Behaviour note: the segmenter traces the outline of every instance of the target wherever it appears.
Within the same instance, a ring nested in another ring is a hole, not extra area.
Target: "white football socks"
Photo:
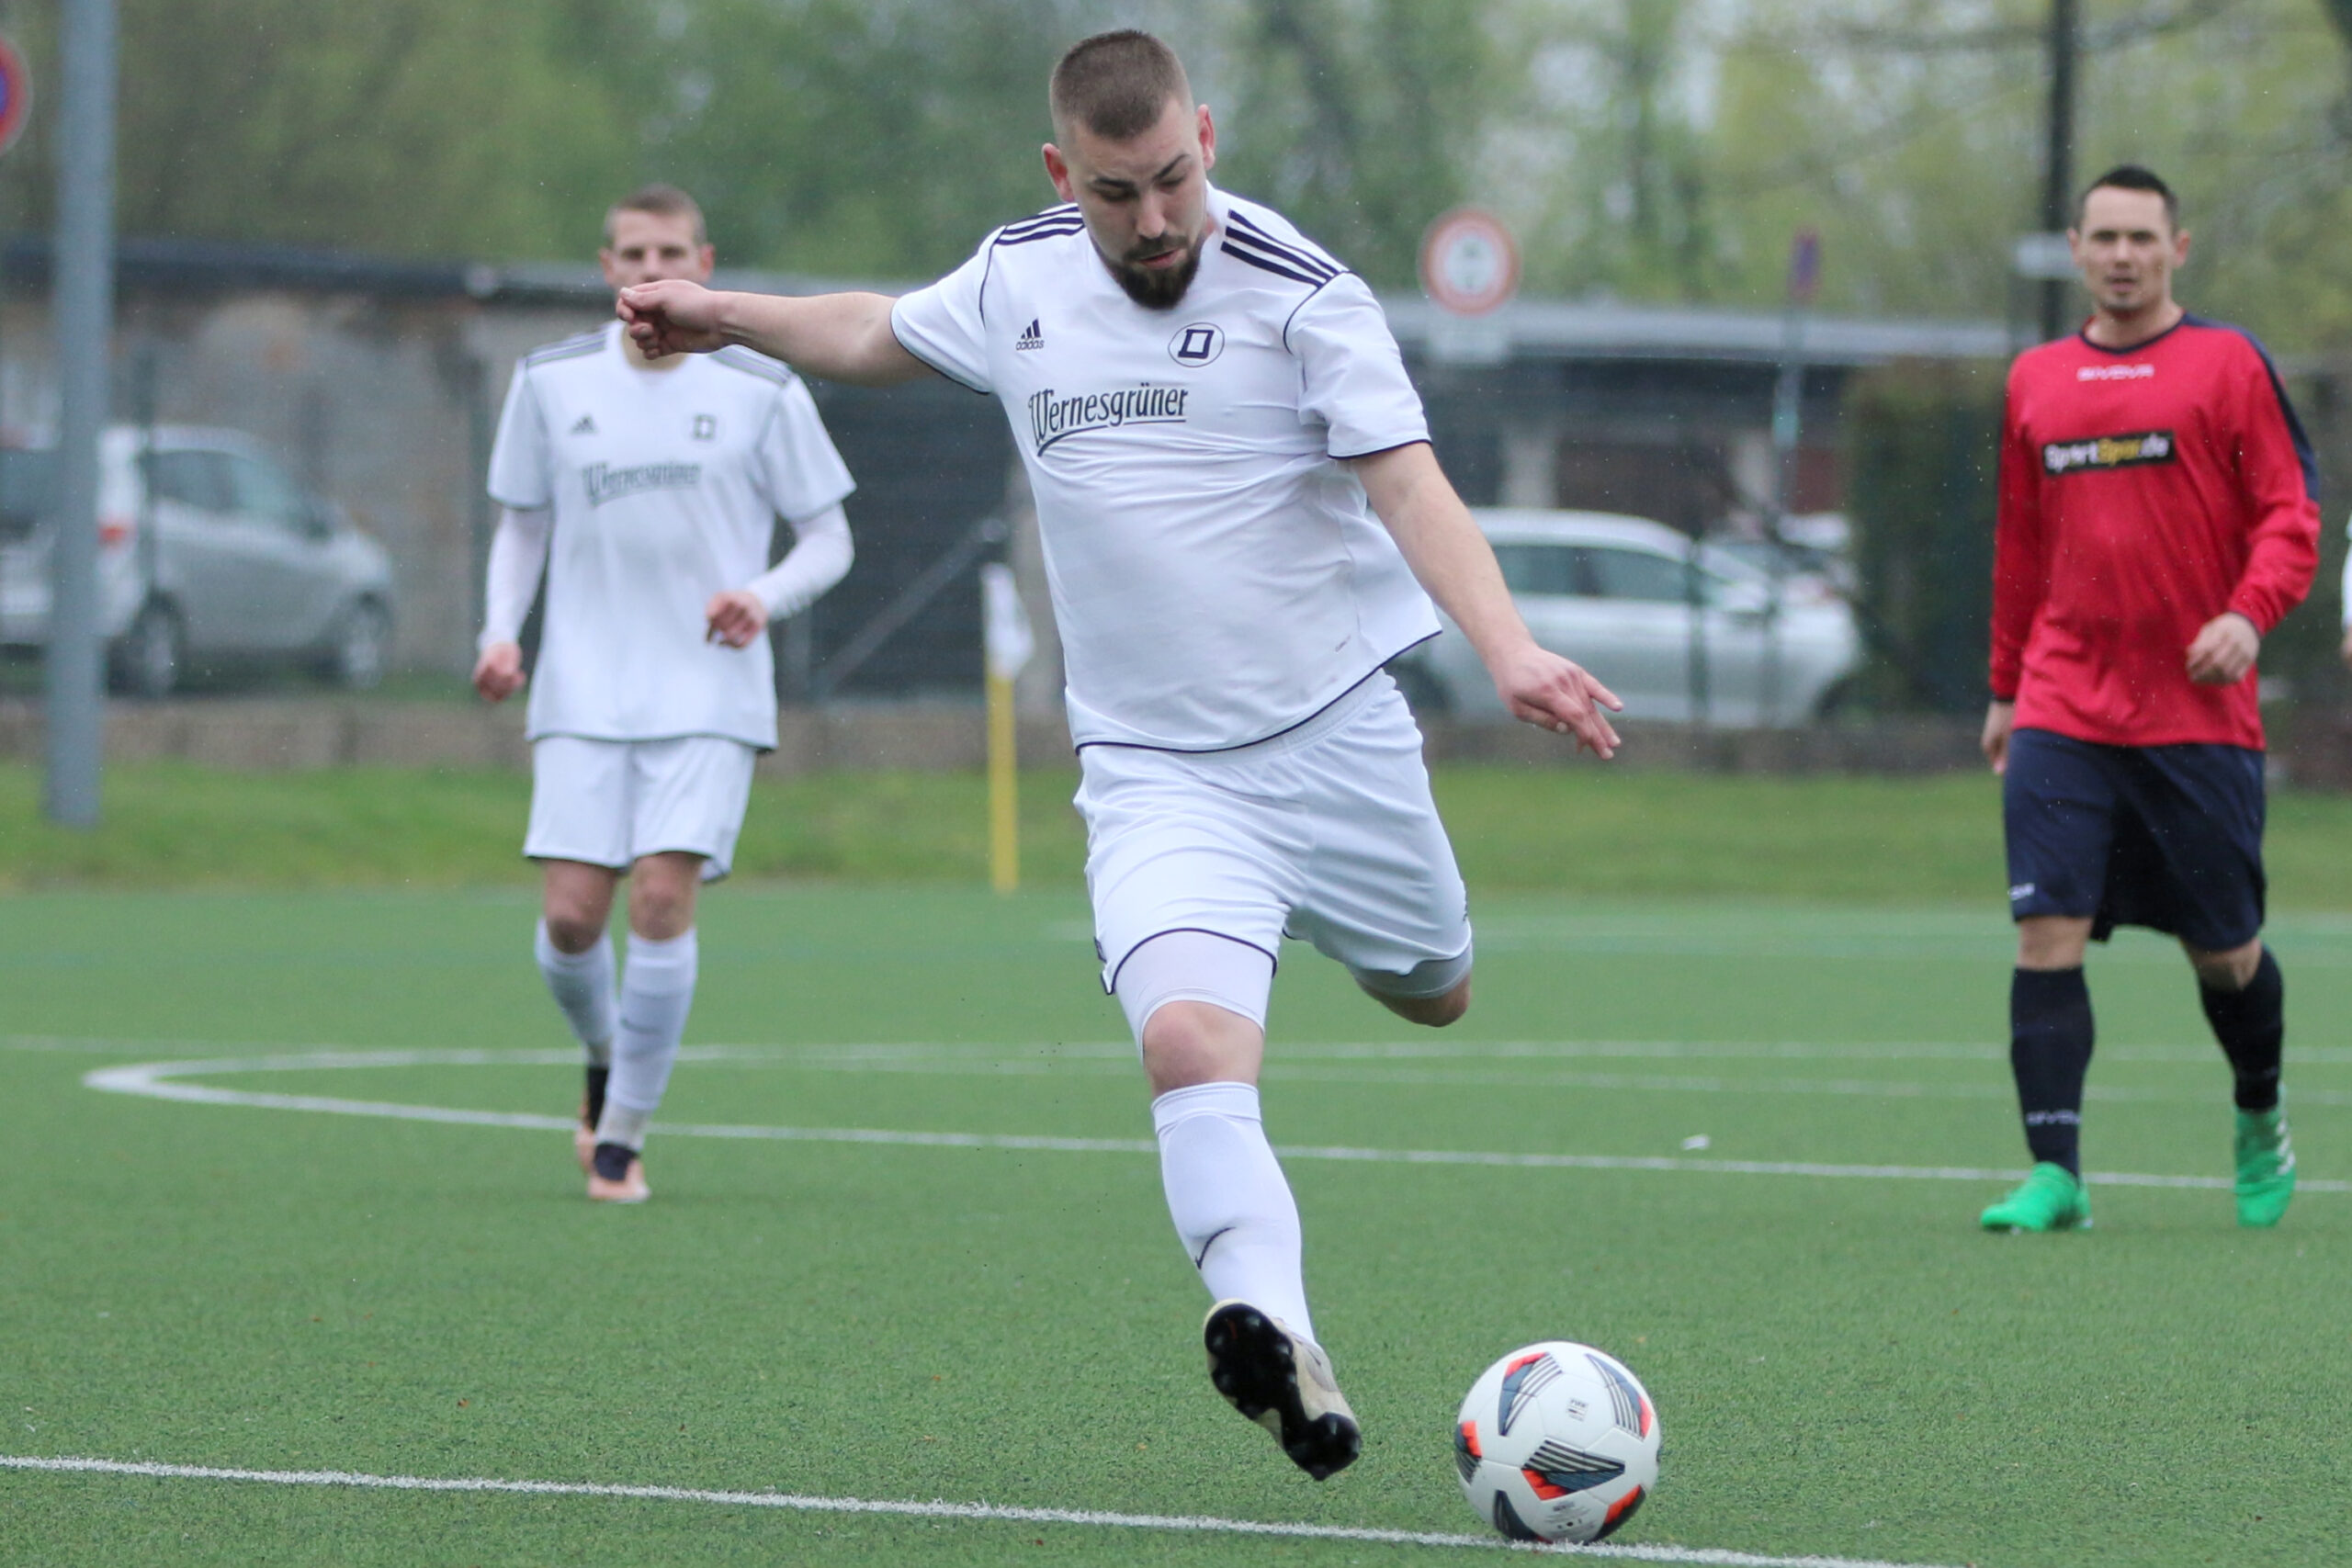
[[[658,941],[631,934],[620,994],[617,1032],[605,1111],[597,1130],[597,1141],[642,1148],[646,1124],[662,1099],[691,1007],[698,965],[697,934],[691,929],[673,940]]]
[[[582,1046],[589,1066],[609,1066],[616,1028],[614,952],[609,934],[601,934],[594,945],[578,954],[565,953],[553,944],[544,919],[536,927],[535,948],[537,958],[548,989]]]
[[[1315,1338],[1303,1285],[1301,1225],[1292,1192],[1263,1133],[1257,1088],[1238,1082],[1214,1082],[1170,1091],[1151,1102],[1155,1128],[1161,1153],[1164,1190],[1175,1228],[1213,1298],[1245,1300],[1311,1342]]]

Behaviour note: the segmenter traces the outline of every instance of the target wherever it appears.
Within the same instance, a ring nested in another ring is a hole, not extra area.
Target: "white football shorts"
[[[533,859],[563,859],[625,870],[644,855],[668,851],[706,856],[702,875],[706,882],[727,876],[748,803],[756,751],[747,744],[723,737],[695,736],[649,741],[615,741],[548,735],[533,744],[534,787],[524,853]]]
[[[1467,973],[1472,939],[1464,887],[1430,791],[1419,731],[1390,677],[1380,671],[1299,728],[1241,749],[1195,754],[1098,744],[1081,750],[1082,780],[1074,802],[1089,828],[1088,874],[1105,990],[1116,993],[1121,965],[1146,941],[1170,931],[1207,931],[1276,955],[1283,935],[1306,941],[1348,967],[1366,988],[1391,996],[1441,995]]]

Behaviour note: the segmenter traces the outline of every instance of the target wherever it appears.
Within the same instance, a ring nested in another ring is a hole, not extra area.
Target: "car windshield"
[[[52,506],[57,476],[57,457],[53,450],[0,449],[0,537],[19,539],[28,535]]]

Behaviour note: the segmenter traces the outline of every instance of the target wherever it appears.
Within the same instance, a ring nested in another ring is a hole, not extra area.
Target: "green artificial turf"
[[[1194,1336],[1204,1299],[1170,1233],[1148,1155],[655,1134],[644,1209],[591,1209],[561,1133],[124,1098],[81,1085],[107,1065],[340,1048],[488,1052],[475,1065],[248,1067],[178,1080],[238,1090],[562,1115],[577,1072],[519,1058],[562,1043],[529,957],[527,892],[42,894],[0,900],[0,1083],[10,1136],[0,1190],[0,1454],[961,1501],[1471,1533],[1446,1445],[1455,1403],[1487,1360],[1528,1339],[1576,1337],[1620,1354],[1648,1382],[1667,1438],[1664,1484],[1621,1538],[1630,1543],[1999,1568],[2340,1562],[2352,1465],[2340,1394],[2352,1368],[2352,1193],[2307,1192],[2276,1234],[2239,1233],[2225,1191],[2100,1185],[2090,1234],[1996,1239],[1972,1224],[2000,1182],[1292,1159],[1321,1331],[1368,1430],[1365,1459],[1327,1485],[1309,1483],[1206,1388]],[[2008,938],[1999,911],[1481,894],[1478,1007],[1442,1035],[1390,1021],[1314,954],[1293,949],[1279,979],[1265,1100],[1282,1145],[1928,1168],[2019,1164],[2002,1040]],[[1083,901],[1069,893],[734,886],[705,908],[702,988],[665,1122],[1148,1140],[1143,1092],[1115,1010],[1094,987]],[[1456,1558],[1448,1549],[804,1513],[689,1502],[380,1493],[0,1470],[0,1562],[13,1563],[1399,1562]],[[2102,1032],[2085,1147],[2097,1172],[2226,1175],[2227,1085],[2177,954],[2129,939],[2092,962]],[[2307,1176],[2342,1179],[2352,1106],[2352,921],[2303,913],[2276,924],[2290,1001],[2290,1101]]]
[[[1438,769],[1434,787],[1472,887],[1610,897],[1717,896],[2004,908],[1997,782],[1977,773],[1919,778],[1763,777],[1612,769],[1587,762],[1545,768],[1463,765]],[[518,852],[530,784],[516,773],[387,769],[246,773],[164,762],[109,770],[101,827],[85,834],[40,821],[36,770],[0,765],[0,892],[45,887],[464,888],[536,881]],[[986,784],[977,773],[818,773],[757,784],[736,860],[741,877],[978,886],[988,879]],[[2352,886],[2352,797],[2290,791],[2273,798],[2267,852],[2275,907],[2320,910],[2340,907]],[[1023,778],[1023,876],[1033,887],[1081,886],[1083,832],[1069,803],[1076,775],[1041,769]]]

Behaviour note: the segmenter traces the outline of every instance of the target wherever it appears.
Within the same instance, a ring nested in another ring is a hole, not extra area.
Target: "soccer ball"
[[[1473,1509],[1512,1540],[1581,1543],[1603,1540],[1630,1519],[1657,1482],[1660,1429],[1651,1399],[1629,1369],[1600,1350],[1574,1342],[1552,1341],[1525,1346],[1497,1361],[1476,1381],[1461,1407],[1454,1434],[1455,1457],[1464,1491]]]

